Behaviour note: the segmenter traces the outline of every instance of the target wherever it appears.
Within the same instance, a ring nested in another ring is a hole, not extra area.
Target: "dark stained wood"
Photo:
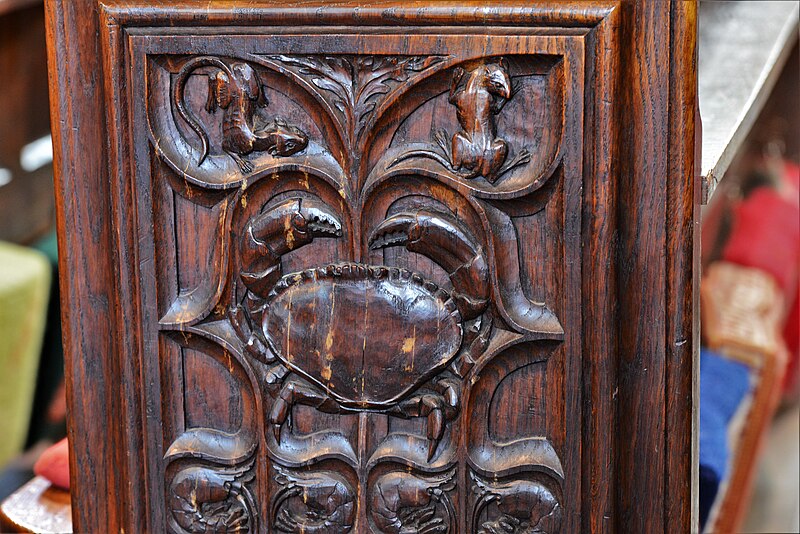
[[[698,472],[699,376],[700,317],[698,312],[700,289],[700,211],[698,207],[702,200],[702,179],[699,168],[699,139],[700,126],[697,122],[697,81],[694,76],[670,77],[669,156],[669,177],[677,181],[674,187],[668,187],[666,263],[667,267],[666,376],[666,452],[667,478],[664,491],[674,496],[665,509],[665,530],[672,525],[691,525],[691,531],[698,531],[698,500],[691,497],[698,494],[699,476]],[[697,56],[697,4],[690,2],[675,2],[671,6],[670,63],[672,72],[696,72]],[[692,436],[691,448],[687,453],[685,436]]]
[[[56,185],[56,212],[58,225],[60,285],[68,411],[68,437],[70,441],[70,472],[76,474],[71,490],[74,531],[116,532],[141,522],[143,492],[126,458],[136,458],[141,447],[136,441],[138,434],[125,429],[139,427],[137,410],[125,410],[126,400],[137,396],[120,392],[120,387],[130,376],[129,368],[122,367],[126,362],[108,356],[119,354],[116,330],[109,327],[120,323],[112,237],[109,169],[105,125],[100,44],[97,38],[99,23],[94,2],[45,3],[51,95],[51,117]],[[100,497],[107,502],[116,501],[116,506],[99,507]]]
[[[692,523],[694,324],[693,288],[696,193],[694,174],[694,5],[668,2],[502,3],[452,2],[232,3],[87,2],[50,1],[48,7],[57,162],[67,344],[76,527],[80,530],[335,532],[627,532],[690,531]]]
[[[601,154],[615,154],[619,135],[614,127],[617,108],[610,105],[611,100],[608,96],[616,90],[620,67],[618,54],[601,53],[615,45],[620,29],[620,10],[606,17],[587,38],[587,61],[595,65],[586,81],[586,86],[595,88],[593,105],[586,108],[584,137],[588,147],[594,146],[599,155],[588,152],[585,159],[584,193],[586,197],[582,219],[583,270],[582,290],[584,297],[583,308],[595,311],[584,316],[584,337],[582,371],[584,378],[584,398],[582,440],[584,460],[582,467],[584,486],[582,510],[586,532],[616,532],[616,487],[620,482],[615,470],[616,460],[613,447],[607,447],[609,424],[616,425],[618,386],[617,368],[618,356],[616,325],[618,320],[616,299],[607,298],[617,292],[615,245],[617,218],[617,162]]]
[[[692,425],[692,371],[697,360],[698,341],[691,311],[695,307],[691,300],[697,257],[692,245],[695,235],[699,184],[693,173],[693,131],[695,77],[675,75],[694,71],[696,20],[692,3],[646,2],[624,5],[629,15],[623,18],[632,38],[620,53],[622,85],[630,90],[622,93],[618,120],[620,125],[619,210],[620,216],[618,249],[619,343],[617,454],[616,472],[637,473],[625,484],[617,485],[619,530],[625,532],[647,532],[656,528],[675,529],[677,524],[688,530],[691,519],[689,493],[695,448],[691,447]]]

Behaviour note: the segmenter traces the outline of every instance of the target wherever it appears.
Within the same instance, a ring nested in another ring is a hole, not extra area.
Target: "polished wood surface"
[[[74,512],[78,530],[337,532],[670,532],[691,530],[695,356],[694,269],[698,189],[694,171],[695,4],[687,2],[494,3],[491,8],[476,2],[411,2],[175,3],[115,1],[104,3],[48,2],[59,209],[68,365]]]

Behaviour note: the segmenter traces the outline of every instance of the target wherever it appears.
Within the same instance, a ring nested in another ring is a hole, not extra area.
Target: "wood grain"
[[[73,453],[77,504],[105,495],[125,496],[105,510],[75,504],[75,523],[82,530],[357,532],[525,532],[537,525],[546,532],[688,531],[691,526],[693,327],[694,152],[694,7],[663,2],[499,3],[486,7],[473,2],[351,3],[175,3],[114,1],[99,5],[50,1],[48,7],[59,182],[60,240],[69,251],[63,259]],[[94,138],[99,149],[86,156],[77,149]]]

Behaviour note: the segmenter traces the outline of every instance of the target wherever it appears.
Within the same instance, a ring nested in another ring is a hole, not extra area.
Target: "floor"
[[[744,524],[744,533],[800,533],[800,406],[795,406],[779,414],[774,421],[767,437],[756,482],[750,511]]]

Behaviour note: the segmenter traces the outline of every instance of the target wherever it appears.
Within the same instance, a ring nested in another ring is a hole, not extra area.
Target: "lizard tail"
[[[438,153],[430,150],[421,149],[419,150],[413,150],[400,155],[394,159],[387,165],[387,170],[406,160],[417,157],[430,159],[437,162],[452,172],[455,172],[450,161],[448,161],[445,157]]]
[[[179,71],[173,87],[173,102],[179,114],[200,139],[202,144],[201,154],[197,165],[201,165],[207,157],[209,149],[209,140],[208,135],[193,112],[187,106],[185,100],[185,86],[189,77],[196,69],[207,66],[211,66],[216,67],[223,71],[232,79],[233,75],[229,68],[224,62],[217,58],[206,56],[201,56],[186,62]]]

